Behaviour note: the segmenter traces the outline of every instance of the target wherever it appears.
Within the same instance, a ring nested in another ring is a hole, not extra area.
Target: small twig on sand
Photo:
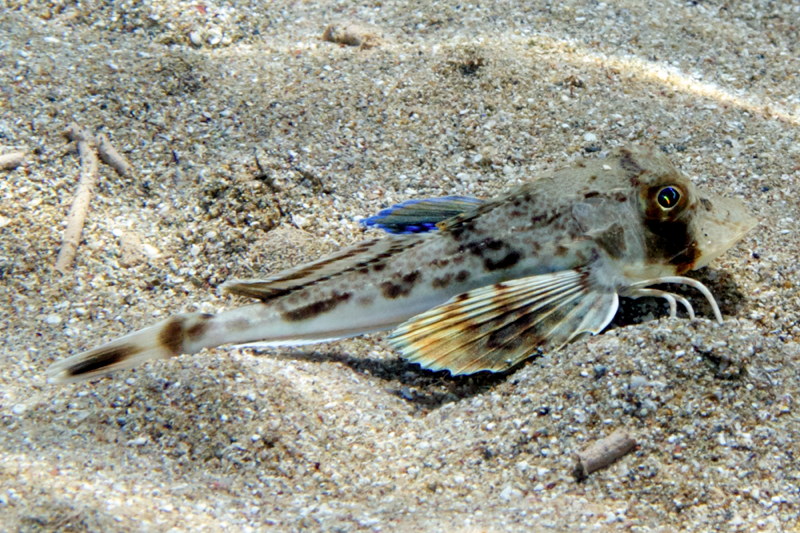
[[[131,165],[124,156],[119,153],[110,142],[108,138],[105,134],[98,135],[98,144],[97,151],[100,158],[103,162],[110,166],[122,177],[130,177],[133,169]]]
[[[599,440],[595,442],[576,456],[576,462],[572,473],[578,482],[585,479],[592,473],[600,469],[607,467],[632,450],[633,450],[637,443],[623,430],[618,430],[607,437]]]
[[[81,163],[81,171],[77,191],[67,218],[67,223],[55,267],[58,272],[65,273],[71,268],[74,260],[93,191],[98,178],[98,161],[95,151],[96,140],[87,132],[73,122],[65,133],[68,139],[76,141]]]
[[[24,160],[26,153],[23,151],[16,151],[0,155],[0,170],[11,170],[22,164]]]

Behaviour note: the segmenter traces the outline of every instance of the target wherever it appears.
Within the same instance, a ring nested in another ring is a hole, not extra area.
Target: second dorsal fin
[[[260,299],[266,301],[294,290],[325,280],[352,270],[366,267],[388,259],[395,254],[413,246],[420,242],[419,238],[413,235],[393,236],[365,241],[346,248],[319,260],[279,272],[272,276],[262,279],[230,280],[220,287],[223,292]]]

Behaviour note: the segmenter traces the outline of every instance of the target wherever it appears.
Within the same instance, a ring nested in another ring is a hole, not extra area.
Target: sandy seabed
[[[4,531],[361,531],[539,531],[592,530],[671,531],[798,531],[800,516],[800,346],[798,184],[800,177],[800,2],[530,2],[438,3],[374,2],[152,2],[1,2],[0,20],[0,154],[24,149],[25,164],[0,173],[0,323],[4,332],[0,381],[0,528]],[[154,363],[89,383],[59,386],[46,383],[42,372],[52,362],[179,311],[215,311],[236,304],[214,289],[228,277],[259,277],[363,239],[358,219],[407,198],[458,194],[488,197],[584,155],[597,156],[627,142],[659,145],[700,187],[744,200],[762,223],[716,263],[696,274],[716,295],[727,320],[718,326],[698,302],[699,320],[670,320],[660,302],[627,303],[611,330],[534,360],[508,375],[453,378],[402,362],[379,335],[303,349],[259,351],[219,349]],[[81,164],[62,133],[72,121],[109,137],[136,169],[125,179],[103,165],[73,270],[63,277],[53,269]],[[620,428],[638,441],[636,451],[579,483],[571,475],[574,453]],[[345,46],[320,39],[327,25],[344,21],[372,25],[367,46]]]

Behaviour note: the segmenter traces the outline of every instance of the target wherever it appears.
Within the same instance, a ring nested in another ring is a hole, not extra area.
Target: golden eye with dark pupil
[[[674,187],[668,186],[659,190],[656,196],[656,199],[659,205],[664,209],[668,210],[674,208],[680,200],[682,194]]]

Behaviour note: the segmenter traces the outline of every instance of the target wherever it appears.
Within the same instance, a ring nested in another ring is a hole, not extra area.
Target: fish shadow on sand
[[[317,363],[332,362],[344,364],[360,374],[374,377],[386,382],[390,393],[416,406],[423,411],[433,410],[449,403],[463,400],[481,394],[506,381],[508,377],[526,365],[521,364],[505,372],[496,373],[480,372],[470,375],[452,376],[446,371],[431,371],[397,357],[390,359],[351,356],[343,352],[317,350],[313,351],[293,351],[282,356],[291,359]],[[746,297],[739,289],[732,275],[725,271],[704,268],[696,272],[694,277],[706,285],[717,297],[724,317],[737,317],[746,305]],[[668,315],[668,306],[662,299],[644,298],[636,300],[621,298],[619,312],[606,330],[644,323]],[[710,305],[692,289],[671,285],[670,289],[687,297],[693,305],[697,316],[703,318],[713,317]],[[680,319],[686,319],[685,310],[678,310]]]
[[[431,371],[397,357],[386,359],[370,357],[358,357],[335,351],[294,351],[281,356],[289,359],[319,363],[331,362],[343,364],[360,374],[376,378],[387,383],[388,392],[416,406],[421,410],[430,410],[486,392],[496,385],[503,382],[521,366],[502,373],[480,372],[472,375],[452,376],[446,371]]]

